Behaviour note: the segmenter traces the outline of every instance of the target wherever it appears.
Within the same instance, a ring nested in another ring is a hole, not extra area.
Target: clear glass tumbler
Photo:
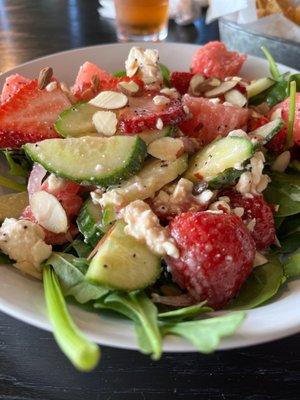
[[[160,41],[166,39],[168,32],[168,0],[115,0],[115,4],[117,24],[117,33],[119,41]]]

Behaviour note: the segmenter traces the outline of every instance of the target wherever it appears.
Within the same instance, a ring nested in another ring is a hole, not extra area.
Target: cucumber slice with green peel
[[[240,165],[254,154],[254,147],[250,140],[240,137],[232,136],[219,139],[209,144],[192,157],[189,167],[184,176],[191,181],[196,182],[203,179],[207,181],[210,181],[216,178],[226,170],[230,168],[234,168],[235,165]]]
[[[209,189],[216,190],[230,186],[232,186],[241,175],[244,171],[245,170],[240,170],[232,168],[229,168],[224,171],[208,182],[208,185]]]
[[[174,161],[163,161],[155,159],[151,159],[148,161],[140,172],[129,180],[123,183],[118,187],[110,190],[103,194],[101,201],[104,206],[108,205],[112,205],[118,208],[122,207],[137,199],[143,200],[153,196],[160,189],[167,184],[173,181],[187,169],[187,155],[184,155]]]
[[[247,95],[248,99],[249,99],[259,94],[269,88],[275,84],[275,81],[267,77],[265,77],[254,81],[249,85],[246,87]]]
[[[263,142],[264,144],[271,140],[282,128],[285,124],[283,120],[279,118],[277,118],[251,132],[248,133],[248,136],[253,137],[259,136],[263,138]]]
[[[122,181],[127,179],[140,170],[147,153],[146,145],[138,136],[115,136],[107,138],[86,136],[88,137],[60,139],[49,139],[33,144],[28,144],[24,145],[24,149],[27,155],[34,161],[42,165],[46,170],[64,178],[83,184],[92,184],[99,185],[104,187],[120,183]]]
[[[130,236],[125,234],[124,230],[125,224],[123,221],[118,221],[103,239],[97,252],[90,264],[85,278],[92,283],[114,289],[126,291],[131,291],[146,288],[155,282],[159,277],[161,270],[161,266],[160,257],[152,253],[147,246],[143,243]]]
[[[63,137],[75,137],[86,136],[90,134],[98,134],[92,121],[92,116],[100,109],[88,103],[79,103],[74,105],[70,108],[62,112],[59,116],[54,126],[56,131]]]
[[[101,206],[94,204],[92,200],[88,199],[84,204],[77,219],[77,224],[79,231],[84,235],[84,241],[94,247],[96,246],[100,239],[105,233],[106,231],[103,225],[102,220],[102,215],[103,217]]]
[[[154,141],[163,137],[174,136],[176,129],[173,128],[175,127],[167,127],[160,130],[155,130],[145,131],[137,135],[147,144],[147,145]]]
[[[0,196],[0,221],[2,221],[6,218],[14,218],[18,219],[24,210],[29,204],[28,193],[26,192],[22,192],[20,193],[8,194]]]

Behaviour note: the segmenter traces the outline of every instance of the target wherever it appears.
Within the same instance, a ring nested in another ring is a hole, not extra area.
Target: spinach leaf
[[[201,314],[213,311],[213,309],[204,305],[208,302],[204,301],[200,303],[195,305],[194,305],[166,312],[165,312],[158,314],[159,318],[167,321],[178,322],[187,319],[191,319]]]
[[[281,247],[279,251],[281,253],[291,253],[295,251],[299,248],[300,248],[300,232],[296,232],[280,240]]]
[[[32,168],[32,164],[28,159],[25,154],[23,150],[3,150],[3,153],[5,157],[9,167],[9,174],[13,176],[19,176],[24,178],[28,178],[27,177]]]
[[[108,295],[104,300],[104,304],[109,308],[124,315],[134,321],[138,341],[141,347],[141,351],[151,355],[155,359],[159,359],[162,351],[162,338],[159,330],[157,318],[157,308],[149,298],[141,291],[127,293],[115,292]]]
[[[278,67],[273,57],[270,52],[266,47],[262,46],[261,49],[263,52],[269,64],[270,73],[274,79],[278,79],[281,75],[279,71]]]
[[[27,190],[27,186],[23,184],[16,182],[10,179],[3,176],[0,176],[0,186],[2,186],[13,190],[22,192]]]
[[[295,172],[283,173],[274,172],[269,174],[271,178],[271,182],[268,186],[264,193],[265,198],[269,203],[276,204],[280,205],[278,212],[276,214],[277,217],[283,217],[292,215],[300,213],[300,174]]]
[[[170,71],[164,64],[160,63],[159,66],[163,77],[164,83],[166,86],[170,86]]]
[[[299,277],[300,275],[300,249],[299,251],[290,256],[285,262],[284,265],[284,272],[286,277],[289,278]]]
[[[85,280],[85,273],[88,267],[88,263],[86,259],[82,258],[78,258],[70,254],[54,252],[48,260],[47,259],[46,265],[51,265],[54,269],[60,281],[65,296],[74,296],[79,303],[85,303],[89,301],[98,299],[104,296],[108,293],[108,289],[98,286],[93,285]]]
[[[124,70],[121,70],[117,71],[112,74],[113,76],[118,78],[119,77],[125,77],[126,75],[126,71]]]
[[[264,303],[275,295],[284,280],[283,269],[281,264],[276,256],[272,255],[273,256],[267,256],[269,260],[267,264],[254,268],[252,273],[243,285],[237,297],[231,302],[227,308],[231,310],[242,309],[242,310],[254,308]]]
[[[91,253],[92,249],[93,248],[86,243],[81,240],[77,239],[75,239],[71,244],[73,249],[75,250],[78,257],[82,258],[86,258]]]
[[[9,264],[9,265],[14,263],[14,261],[10,259],[7,255],[0,251],[0,264]]]
[[[233,334],[243,321],[245,317],[245,312],[236,312],[226,315],[202,320],[182,322],[171,324],[164,324],[161,329],[164,335],[171,334],[182,337],[188,340],[202,353],[210,353],[216,350],[222,337]]]
[[[283,238],[295,233],[300,232],[300,214],[296,214],[298,215],[294,215],[285,219],[280,226],[278,232],[277,230],[277,235],[281,238]]]
[[[51,267],[45,266],[43,269],[43,280],[46,304],[49,318],[52,326],[55,339],[61,350],[66,355],[76,368],[83,371],[90,371],[96,366],[100,358],[100,350],[98,346],[90,341],[75,325],[68,311],[61,289],[59,282],[55,273]]]

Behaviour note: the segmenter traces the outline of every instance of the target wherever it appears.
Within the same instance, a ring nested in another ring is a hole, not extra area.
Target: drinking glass
[[[115,4],[117,25],[117,33],[119,41],[159,41],[163,40],[167,37],[168,29],[168,0],[115,0]]]

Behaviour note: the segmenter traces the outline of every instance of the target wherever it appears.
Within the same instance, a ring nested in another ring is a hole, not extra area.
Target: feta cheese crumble
[[[6,218],[3,223],[0,229],[0,249],[12,259],[16,261],[13,265],[23,272],[40,279],[42,278],[41,269],[41,263],[51,256],[52,246],[48,245],[44,242],[45,234],[42,228],[38,225],[26,220],[17,220],[13,218]]]
[[[249,193],[253,195],[259,194],[265,190],[270,180],[269,176],[262,173],[263,171],[265,159],[263,153],[259,151],[254,154],[250,161],[250,171],[244,172],[240,177],[238,182],[235,187],[236,190],[242,194],[245,195]]]
[[[126,206],[120,213],[127,225],[124,229],[125,233],[141,241],[145,242],[150,249],[154,253],[161,256],[167,255],[175,258],[179,258],[179,252],[175,244],[174,239],[170,237],[167,229],[161,226],[157,217],[153,212],[147,203],[141,200],[135,200],[135,201]]]

